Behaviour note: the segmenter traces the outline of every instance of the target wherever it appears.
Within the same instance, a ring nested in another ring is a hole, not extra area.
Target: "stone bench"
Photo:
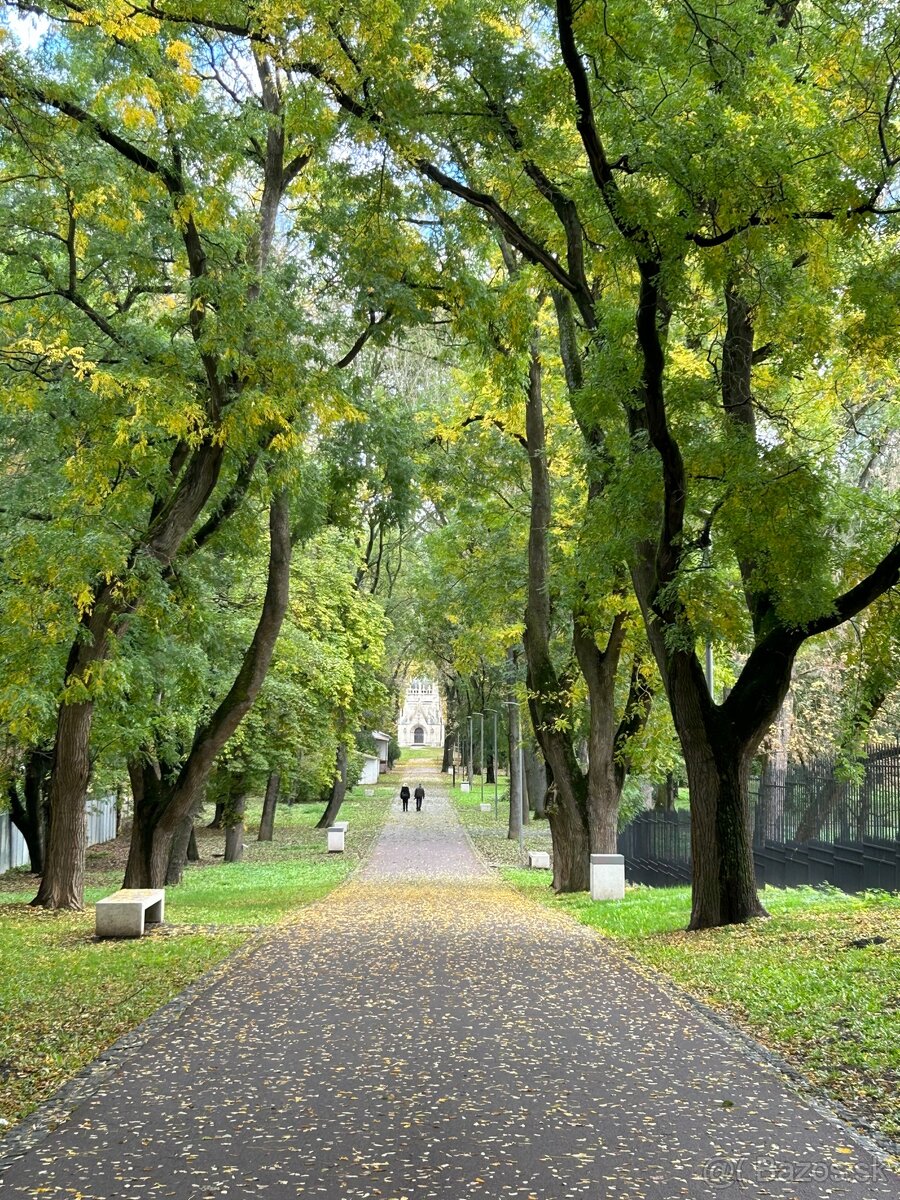
[[[97,902],[95,909],[96,933],[99,938],[118,938],[139,937],[143,935],[146,924],[161,924],[164,920],[165,893],[163,889],[123,889]]]
[[[544,869],[549,870],[551,867],[550,856],[549,852],[543,851],[528,851],[528,867],[534,869]]]
[[[328,852],[343,853],[345,848],[345,829],[337,826],[330,826],[327,831],[328,838],[327,845]]]
[[[625,875],[624,856],[616,854],[590,854],[590,889],[591,899],[595,901],[620,900],[624,898],[625,890]]]

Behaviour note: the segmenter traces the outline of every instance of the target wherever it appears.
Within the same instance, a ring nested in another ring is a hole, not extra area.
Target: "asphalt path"
[[[402,814],[398,798],[367,866],[355,879],[247,952],[240,953],[180,1003],[163,1010],[87,1075],[65,1115],[51,1105],[30,1124],[30,1148],[0,1142],[0,1197],[65,1197],[69,1200],[217,1200],[324,1198],[328,1200],[461,1200],[472,1197],[536,1200],[709,1197],[856,1198],[900,1197],[900,1177],[886,1171],[878,1155],[832,1114],[796,1092],[785,1077],[692,1005],[614,952],[594,933],[505,889],[476,859],[435,775],[425,774],[425,809]]]

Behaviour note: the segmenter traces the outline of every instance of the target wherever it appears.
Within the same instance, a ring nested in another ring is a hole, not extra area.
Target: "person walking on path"
[[[407,785],[405,784],[401,787],[400,796],[402,803],[402,811],[407,813],[410,796],[410,791]]]
[[[414,791],[414,795],[416,802],[416,811],[421,811],[423,802],[425,795],[425,791],[421,783],[419,783]]]

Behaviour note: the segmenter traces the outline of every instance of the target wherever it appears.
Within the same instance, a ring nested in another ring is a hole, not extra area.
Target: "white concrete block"
[[[468,793],[470,790],[470,786],[467,781],[463,781],[460,786],[463,793]]]
[[[487,802],[481,802],[478,809],[482,812],[490,812],[492,808],[491,804]]]
[[[122,889],[112,895],[98,901],[95,907],[96,933],[98,937],[122,938],[142,936],[146,924],[164,922],[165,892],[161,889]]]
[[[333,826],[328,828],[328,841],[327,848],[329,853],[334,852],[340,853],[344,852],[345,846],[344,842],[345,838],[345,830]]]
[[[331,828],[336,829],[342,830],[346,833],[349,828],[349,821],[344,820],[344,821],[335,822]]]
[[[365,788],[364,793],[367,797],[371,797],[375,795],[375,788]]]
[[[528,867],[534,869],[544,869],[549,870],[551,867],[550,856],[549,852],[543,851],[530,851],[528,854]]]
[[[624,856],[616,854],[591,854],[590,859],[590,887],[591,899],[596,901],[619,900],[624,899],[625,887],[625,871]]]

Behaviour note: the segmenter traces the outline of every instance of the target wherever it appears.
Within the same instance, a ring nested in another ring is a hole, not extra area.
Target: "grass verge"
[[[860,1125],[900,1142],[900,897],[878,892],[853,897],[833,889],[764,889],[763,901],[772,919],[700,933],[685,933],[690,913],[690,888],[629,888],[622,903],[592,902],[587,894],[556,897],[550,889],[548,873],[520,869],[517,844],[505,841],[505,826],[478,810],[478,788],[472,795],[452,790],[457,812],[483,858],[526,895],[617,940],[640,961],[666,974],[687,992],[728,1016],[740,1027],[788,1061],[805,1078],[843,1106]],[[526,834],[527,849],[549,849],[549,829],[543,821],[530,826]],[[855,948],[852,942],[877,937],[888,939],[884,943]]]
[[[829,888],[764,889],[762,899],[772,919],[698,933],[684,932],[690,913],[690,889],[630,887],[623,902],[592,902],[586,894],[557,897],[550,891],[546,874],[507,868],[501,874],[523,893],[594,928],[625,946],[637,959],[666,974],[690,994],[723,1013],[787,1061],[816,1087],[845,1107],[852,1118],[863,1127],[900,1142],[900,896],[875,892],[853,897]],[[853,941],[886,938],[885,943],[853,947]]]
[[[197,830],[202,863],[188,867],[182,886],[166,892],[167,926],[135,941],[95,941],[93,902],[120,887],[128,845],[124,837],[89,850],[84,913],[53,913],[27,907],[35,891],[33,878],[17,871],[0,879],[0,1133],[24,1117],[90,1060],[244,942],[259,928],[285,921],[299,907],[322,897],[344,880],[367,855],[384,820],[393,788],[378,786],[371,797],[358,787],[345,802],[340,815],[350,823],[344,855],[327,855],[324,832],[314,830],[322,805],[279,806],[273,843],[255,842],[261,805],[249,806],[244,859],[240,864],[223,864],[224,836],[219,830]]]
[[[496,808],[494,785],[485,783],[483,791],[483,803],[490,805],[488,812],[481,812],[482,792],[480,777],[476,776],[471,792],[462,791],[459,773],[456,786],[451,786],[449,778],[445,777],[447,790],[463,825],[481,857],[492,867],[516,867],[522,865],[522,855],[518,841],[508,839],[509,805],[509,787],[507,778],[501,776],[498,783]],[[531,821],[525,826],[523,840],[525,855],[529,850],[547,851],[551,849],[549,824],[546,820]]]

